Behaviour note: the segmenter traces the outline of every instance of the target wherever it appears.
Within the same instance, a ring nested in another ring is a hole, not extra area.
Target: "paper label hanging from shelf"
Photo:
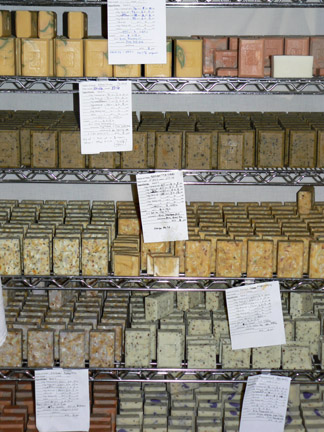
[[[36,417],[36,426],[39,432],[58,432],[89,431],[90,423],[89,382],[88,369],[82,369],[78,370],[57,368],[48,370],[35,370],[35,377]]]
[[[277,345],[285,344],[286,340],[281,301],[279,283],[278,281],[269,282],[249,285],[229,289],[225,291],[229,322],[232,349],[239,349]]]
[[[7,335],[7,328],[5,316],[5,312],[4,305],[3,297],[2,282],[0,277],[0,346],[2,346],[6,339]]]
[[[128,0],[108,0],[108,58],[109,64],[166,64],[166,7],[165,0],[137,0],[136,2]]]
[[[243,401],[242,413],[239,432],[283,432],[284,430],[288,399],[291,379],[287,377],[282,377],[270,375],[261,375],[251,376],[248,379]]]
[[[98,81],[96,82],[83,82],[79,84],[80,111],[81,149],[81,154],[96,154],[104,152],[132,151],[132,102],[131,81],[116,81],[114,82]]]
[[[170,172],[164,172],[149,174],[139,174],[136,176],[144,241],[146,243],[167,241],[188,240],[187,220],[183,174],[179,171],[172,171]]]

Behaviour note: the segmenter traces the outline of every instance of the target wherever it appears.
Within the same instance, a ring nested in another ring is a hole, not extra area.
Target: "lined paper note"
[[[232,349],[238,349],[286,344],[286,342],[279,285],[278,281],[272,282],[262,283],[243,286],[226,290],[226,299],[229,319],[229,323]]]
[[[240,426],[239,432],[283,432],[284,430],[288,399],[291,379],[287,377],[283,377],[268,375],[257,375],[252,377],[248,377],[247,385],[244,396]]]
[[[36,415],[36,425],[39,432],[58,432],[89,431],[90,421],[89,388],[89,383],[88,370],[84,369],[77,370],[73,370],[57,368],[49,370],[35,370],[35,377]]]
[[[173,171],[171,172],[165,172],[150,174],[139,174],[136,176],[139,199],[144,241],[146,243],[166,241],[187,240],[188,235],[185,196],[183,178],[183,174],[179,171]]]
[[[109,43],[108,47],[109,53],[108,58],[110,64],[161,64],[166,63],[166,9],[165,0],[136,0],[136,2],[128,0],[108,0],[108,37]]]
[[[111,82],[97,81],[99,82],[82,82],[79,86],[80,108],[81,134],[81,154],[97,154],[101,152],[132,151],[132,106],[131,81]]]

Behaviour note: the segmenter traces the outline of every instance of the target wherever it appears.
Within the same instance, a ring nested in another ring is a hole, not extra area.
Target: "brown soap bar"
[[[214,53],[214,70],[216,71],[220,68],[236,69],[238,66],[238,52],[235,50],[230,50],[220,51],[216,50]]]
[[[19,135],[19,130],[0,130],[0,168],[16,168],[20,167],[20,158]]]
[[[232,50],[238,50],[239,46],[239,38],[237,37],[229,37],[229,49]]]
[[[218,169],[243,169],[243,159],[244,139],[244,135],[241,133],[234,133],[223,132],[219,133],[218,148]]]
[[[219,68],[217,71],[217,76],[228,77],[237,77],[238,75],[238,69],[224,68]]]
[[[320,73],[320,69],[324,68],[324,36],[312,36],[314,37],[310,37],[310,55],[313,56],[313,74],[318,76]]]
[[[199,133],[195,132],[191,133],[187,132],[186,135],[186,168],[191,169],[212,169],[212,137],[210,133]]]
[[[156,134],[155,159],[155,168],[160,169],[181,169],[182,161],[182,133],[172,132],[160,132]]]
[[[31,132],[31,168],[56,168],[58,164],[57,163],[57,131],[49,131],[45,130],[41,131],[33,130]]]
[[[304,241],[278,241],[277,264],[277,278],[301,278],[303,275],[303,267],[304,245]]]
[[[310,41],[309,37],[285,37],[285,47],[284,54],[286,55],[303,56],[308,56],[309,54],[309,49]]]
[[[290,134],[289,149],[289,167],[294,168],[315,168],[316,164],[316,146],[317,140],[316,131],[310,130],[301,131],[295,130],[291,130]]]
[[[323,168],[324,166],[324,126],[322,130],[318,130],[317,135],[317,161],[316,166],[319,168]]]
[[[246,167],[255,167],[255,131],[253,130],[245,130],[247,131],[242,131],[244,136],[243,153],[243,166]]]
[[[283,55],[284,49],[284,38],[282,37],[265,37],[264,40],[264,66],[266,67],[270,67],[271,65],[271,56],[276,55]]]
[[[264,240],[248,240],[247,263],[247,277],[257,278],[259,277],[264,278],[268,278],[272,277],[273,273],[273,242]]]
[[[264,39],[250,39],[240,38],[239,43],[239,57],[238,76],[241,77],[256,77],[256,78],[264,76]]]
[[[86,168],[86,159],[85,155],[82,155],[81,152],[80,131],[59,131],[59,168]]]
[[[218,240],[216,247],[216,277],[240,277],[242,274],[242,241],[230,240]]]
[[[284,131],[278,130],[258,130],[257,153],[257,166],[261,168],[279,168],[284,166],[285,135]]]
[[[133,132],[133,151],[126,151],[121,153],[121,168],[128,169],[132,168],[134,169],[147,168],[148,164],[147,159],[147,133],[143,132]]]
[[[212,75],[214,72],[214,52],[217,50],[227,50],[228,41],[228,37],[203,37],[203,75]]]

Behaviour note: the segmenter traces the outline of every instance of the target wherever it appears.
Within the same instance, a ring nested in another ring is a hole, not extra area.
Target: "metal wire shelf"
[[[247,283],[251,283],[251,279],[245,278],[227,278],[211,277],[207,278],[189,277],[184,276],[163,278],[143,275],[138,277],[101,276],[38,276],[26,275],[28,276],[2,276],[2,288],[10,290],[63,290],[70,289],[84,291],[88,290],[111,291],[124,291],[128,292],[135,291],[166,291],[185,292],[189,291],[216,292],[223,292],[227,289],[235,286],[239,286]],[[324,279],[310,279],[306,278],[300,279],[280,279],[280,278],[256,279],[252,280],[256,283],[278,280],[280,284],[280,288],[281,292],[294,292],[301,293],[303,292],[324,293]]]
[[[177,369],[139,368],[130,368],[120,367],[116,368],[109,368],[99,369],[89,368],[89,382],[125,382],[176,383],[181,384],[202,382],[207,383],[238,384],[236,385],[245,384],[248,376],[264,373],[265,370],[257,369]],[[265,371],[275,375],[291,377],[293,383],[300,384],[306,384],[312,382],[320,384],[324,384],[324,371],[319,369],[315,366],[313,370],[292,370],[270,369]],[[26,367],[20,368],[8,368],[0,370],[0,380],[13,381],[34,381],[35,378],[34,369]],[[37,368],[36,370],[45,369],[49,368]]]
[[[49,77],[32,77],[10,76],[0,76],[0,93],[36,93],[63,94],[78,93],[78,83],[85,81],[97,81],[101,80],[120,81],[131,80],[133,94],[184,94],[188,95],[199,94],[234,94],[263,95],[269,94],[284,95],[320,95],[324,94],[324,78],[320,77],[305,79],[263,78],[242,78],[214,77],[192,78],[116,78],[79,77],[73,78]]]
[[[313,7],[323,7],[324,3],[320,0],[316,1],[300,0],[222,0],[183,1],[166,1],[166,7],[170,8],[189,7],[209,8],[218,7],[237,7],[241,8],[248,7],[268,8],[277,7],[300,7],[304,8]],[[25,7],[34,6],[61,7],[69,6],[67,7],[91,7],[106,6],[107,2],[103,0],[22,0],[24,1],[16,0],[1,0],[0,5],[13,6],[27,6]]]
[[[266,169],[252,168],[248,168],[240,170],[182,170],[184,178],[184,185],[249,185],[292,186],[309,185],[320,186],[324,185],[324,169],[320,168],[270,168]],[[163,170],[145,169],[55,169],[41,169],[23,168],[14,168],[0,169],[0,183],[43,183],[98,184],[135,184],[136,180],[135,176],[139,173],[150,173],[162,171]]]

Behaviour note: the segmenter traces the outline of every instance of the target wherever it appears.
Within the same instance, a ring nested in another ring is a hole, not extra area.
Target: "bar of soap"
[[[28,332],[28,367],[54,367],[54,331],[50,330],[40,329],[29,329]]]
[[[22,367],[22,330],[18,329],[8,329],[7,334],[5,341],[0,348],[0,363],[2,367]]]
[[[324,276],[324,242],[312,242],[311,241],[310,246],[309,277],[312,278],[323,278]]]
[[[230,240],[218,240],[216,248],[216,277],[240,277],[242,274],[242,241]]]
[[[291,55],[286,55],[284,56],[273,56],[272,59],[273,60],[272,75],[275,78],[313,78],[313,56],[307,56],[303,55],[299,56]]]
[[[82,39],[87,37],[88,29],[87,14],[83,12],[79,11],[77,12],[68,12],[67,15],[67,22],[68,38],[71,39]]]
[[[54,47],[52,39],[23,38],[21,41],[22,75],[25,76],[53,76],[54,74],[53,51]]]
[[[160,132],[156,134],[155,161],[155,168],[160,169],[181,169],[182,165],[182,133],[174,132]]]
[[[264,77],[264,38],[239,38],[239,56],[238,77]]]
[[[114,77],[126,77],[124,78],[131,77],[141,77],[141,65],[139,64],[126,64],[124,65],[114,65],[113,71],[114,73]]]
[[[72,130],[71,131],[63,130],[59,132],[59,168],[86,168],[86,156],[81,154],[81,150],[80,131],[76,131]]]
[[[187,347],[188,353],[188,368],[212,369],[216,368],[216,342],[208,341],[210,342],[206,343],[202,342],[189,342]]]
[[[114,254],[114,276],[140,276],[140,256],[138,252],[130,253],[119,251],[115,251]]]
[[[202,40],[198,39],[177,39],[174,41],[175,45],[175,77],[202,77]]]
[[[298,318],[295,320],[296,336],[296,341],[304,345],[309,345],[310,350],[311,354],[316,355],[318,354],[319,347],[320,333],[320,320],[315,317],[311,317],[313,318],[307,317],[309,318]]]
[[[108,274],[108,238],[96,238],[82,238],[82,274],[90,276],[96,275],[103,276]]]
[[[102,368],[107,367],[114,367],[114,362],[115,354],[114,356],[115,340],[115,334],[113,331],[101,330],[90,330],[89,353],[89,367],[98,367]]]
[[[55,38],[55,59],[56,75],[60,77],[79,77],[83,76],[83,39],[77,39]]]
[[[211,245],[211,241],[199,240],[186,240],[185,263],[185,272],[186,276],[209,277],[211,272],[210,267]]]
[[[21,274],[22,269],[21,256],[22,255],[21,250],[20,238],[0,238],[0,275],[17,275]]]
[[[0,167],[5,168],[18,168],[20,165],[20,160],[19,139],[19,130],[0,130]]]
[[[57,168],[57,131],[45,130],[31,130],[31,168]]]
[[[275,346],[264,347],[252,348],[252,367],[258,369],[258,368],[263,369],[279,369],[281,365],[281,345],[273,345]]]
[[[2,37],[0,40],[0,75],[11,75],[11,76],[16,74],[16,53],[15,38],[11,37]]]
[[[18,10],[15,12],[15,16],[16,38],[37,38],[38,34],[38,11],[32,11]]]
[[[244,136],[242,133],[238,133],[220,132],[218,139],[218,169],[243,169],[244,145]]]
[[[308,345],[300,344],[296,342],[288,342],[286,345],[282,346],[282,369],[288,369],[292,370],[297,369],[297,370],[312,369],[311,353]]]
[[[247,277],[254,277],[268,278],[272,277],[273,273],[273,242],[265,240],[249,240],[248,243],[247,268]]]
[[[284,166],[284,159],[285,137],[285,132],[282,130],[258,130],[257,156],[257,166],[261,168],[279,168]]]
[[[175,256],[157,256],[153,257],[153,276],[167,277],[171,276],[178,277],[179,275],[179,257]]]
[[[50,275],[50,240],[47,238],[30,237],[24,239],[23,245],[24,267],[24,271],[26,275]]]
[[[314,207],[315,199],[315,190],[313,186],[303,186],[297,193],[297,205],[298,213],[301,214],[309,214],[313,208]]]
[[[57,14],[52,11],[48,11],[42,10],[38,12],[38,36],[39,38],[48,39],[53,39],[56,37],[57,29]]]
[[[212,169],[212,137],[210,133],[203,133],[191,132],[193,133],[186,132],[186,169]]]
[[[151,356],[150,347],[151,349],[150,330],[148,329],[125,329],[125,367],[150,367]]]
[[[280,278],[302,278],[303,274],[303,268],[304,246],[304,242],[300,241],[278,241],[277,264],[277,276]]]
[[[0,37],[6,37],[11,36],[11,12],[6,10],[1,10],[0,13]]]
[[[130,169],[130,168],[134,169],[147,168],[147,133],[143,132],[133,132],[133,150],[131,151],[121,152],[121,168]]]
[[[172,313],[174,309],[174,297],[173,292],[164,292],[162,293],[155,293],[145,297],[145,319],[148,321],[155,321],[168,315]]]
[[[182,345],[183,339],[181,331],[175,330],[158,330],[157,337],[157,368],[182,368],[182,359],[183,347]]]
[[[317,135],[316,131],[310,130],[291,130],[289,140],[289,167],[296,168],[315,168],[316,164],[316,153]]]
[[[108,39],[91,37],[84,40],[84,72],[85,76],[90,77],[113,77],[113,66],[108,64]]]

